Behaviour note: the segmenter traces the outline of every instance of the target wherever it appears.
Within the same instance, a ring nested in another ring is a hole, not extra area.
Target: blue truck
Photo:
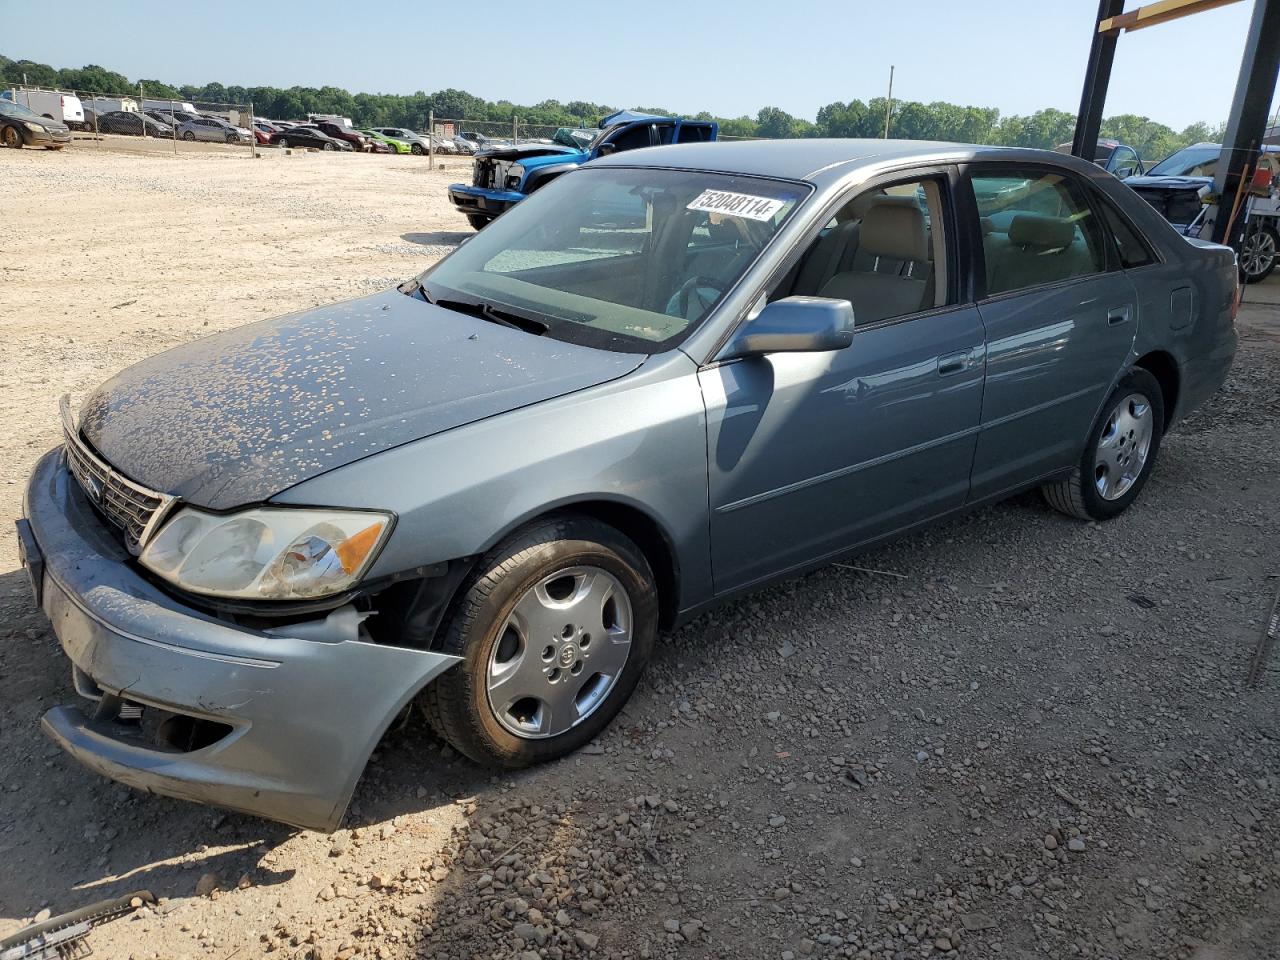
[[[719,127],[714,122],[653,115],[623,110],[604,118],[596,135],[586,144],[568,145],[580,139],[558,137],[555,143],[532,143],[482,150],[475,155],[472,184],[454,184],[449,187],[449,199],[477,230],[534,191],[557,177],[599,156],[625,150],[679,143],[715,141]]]

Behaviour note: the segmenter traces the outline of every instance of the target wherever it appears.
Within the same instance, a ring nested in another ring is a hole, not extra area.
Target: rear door
[[[978,499],[1032,483],[1076,463],[1098,411],[1127,360],[1135,336],[1138,302],[1133,285],[1118,265],[1084,184],[1061,169],[1049,166],[973,164],[964,178],[976,207],[980,236],[974,246],[982,254],[978,278],[985,288],[978,305],[987,333],[987,371],[970,497]]]

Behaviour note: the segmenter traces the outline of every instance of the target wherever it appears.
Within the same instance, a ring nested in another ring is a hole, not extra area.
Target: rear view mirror
[[[743,324],[716,359],[723,360],[739,357],[785,352],[823,352],[843,349],[851,344],[854,331],[854,315],[852,306],[848,301],[817,297],[793,296],[768,303],[755,318]]]

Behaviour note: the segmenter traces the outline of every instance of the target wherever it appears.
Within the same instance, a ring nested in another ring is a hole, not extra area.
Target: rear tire
[[[1122,378],[1104,404],[1101,416],[1090,432],[1081,460],[1067,478],[1042,486],[1042,492],[1047,502],[1062,513],[1084,520],[1108,520],[1124,511],[1139,495],[1153,469],[1162,439],[1164,422],[1164,398],[1158,382],[1150,372],[1140,367],[1131,370]]]
[[[477,231],[481,230],[490,222],[490,219],[482,216],[472,214],[468,214],[467,217],[469,224]]]
[[[1280,234],[1271,226],[1260,223],[1247,229],[1242,243],[1239,261],[1242,279],[1246,283],[1257,283],[1267,278],[1274,270],[1280,257]]]
[[[609,724],[631,695],[648,660],[657,633],[658,603],[652,570],[641,551],[617,530],[588,517],[564,515],[535,522],[512,535],[481,559],[455,601],[439,652],[463,656],[463,660],[428,686],[421,700],[432,726],[457,750],[482,765],[513,769],[558,758],[587,744]]]
[[[192,142],[196,139],[195,134],[191,131],[187,131],[183,133],[182,138],[185,141]]]

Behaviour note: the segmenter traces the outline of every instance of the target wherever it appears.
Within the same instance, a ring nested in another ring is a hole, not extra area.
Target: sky
[[[770,105],[811,120],[824,103],[882,96],[894,64],[894,98],[998,107],[1002,114],[1024,114],[1046,107],[1077,111],[1097,0],[918,0],[895,4],[866,0],[792,0],[785,4],[755,0],[629,0],[548,0],[510,4],[434,4],[429,0],[309,0],[223,0],[215,4],[175,4],[170,0],[133,0],[112,12],[100,1],[60,0],[52,28],[47,7],[29,0],[0,0],[0,54],[68,68],[96,63],[129,76],[171,83],[341,87],[354,92],[409,93],[455,87],[487,99],[532,104],[547,98],[740,116]],[[1253,3],[1246,1],[1121,37],[1105,113],[1137,113],[1180,129],[1195,121],[1225,121]]]

